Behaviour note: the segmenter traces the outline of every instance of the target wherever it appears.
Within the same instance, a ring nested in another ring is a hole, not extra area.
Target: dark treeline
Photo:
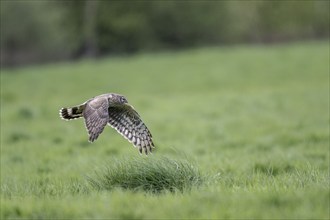
[[[188,1],[57,1],[11,1],[3,0],[1,4],[1,66],[10,66],[29,63],[79,58],[83,56],[98,56],[108,54],[118,54],[167,49],[172,49],[208,45],[215,45],[248,42],[280,42],[285,41],[329,37],[329,1]]]

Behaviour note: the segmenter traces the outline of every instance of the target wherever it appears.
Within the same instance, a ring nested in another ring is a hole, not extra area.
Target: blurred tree
[[[197,1],[109,1],[87,0],[75,1],[71,0],[61,1],[17,1],[1,0],[1,38],[0,43],[1,65],[13,65],[51,60],[68,59],[84,56],[92,56],[108,54],[129,53],[145,50],[157,50],[165,48],[175,48],[243,42],[275,42],[300,39],[329,37],[329,1],[316,0],[312,1]]]
[[[1,55],[1,65],[14,65],[34,62],[38,62],[46,60],[53,60],[66,58],[70,58],[71,40],[67,31],[62,28],[64,14],[64,10],[52,2],[48,1],[1,1],[1,15],[0,13],[1,29],[0,47]]]
[[[84,52],[86,56],[96,56],[98,48],[97,47],[97,32],[96,28],[97,22],[97,11],[98,3],[100,2],[93,0],[87,0],[85,1],[84,16],[84,37],[85,35],[84,43],[84,47],[85,51]]]
[[[138,1],[133,4],[117,1],[104,1],[100,7],[98,18],[98,32],[99,38],[98,45],[102,53],[113,53],[134,52],[146,48],[150,45],[153,44],[154,36],[152,36],[152,29],[150,26],[148,17],[151,9],[150,6],[151,2],[143,2]]]
[[[224,41],[222,31],[226,30],[226,23],[227,15],[225,6],[226,2],[212,2],[204,1],[189,2],[171,1],[160,4],[156,2],[153,6],[150,22],[154,35],[160,44],[169,47],[187,47],[195,45],[212,43],[216,42],[217,43]]]

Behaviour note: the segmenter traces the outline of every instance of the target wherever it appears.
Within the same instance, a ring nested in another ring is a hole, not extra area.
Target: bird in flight
[[[70,120],[82,117],[85,119],[85,123],[89,137],[89,141],[91,142],[95,141],[102,132],[106,124],[110,125],[113,128],[136,147],[138,147],[140,154],[143,150],[147,155],[154,147],[152,136],[149,130],[141,119],[139,115],[133,107],[129,104],[127,100],[123,95],[112,93],[107,93],[95,97],[88,100],[82,104],[72,107],[60,109],[60,117],[65,120]]]

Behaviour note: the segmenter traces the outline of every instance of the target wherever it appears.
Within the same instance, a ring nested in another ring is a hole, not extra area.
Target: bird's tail
[[[78,118],[83,117],[83,112],[85,105],[86,104],[83,104],[81,105],[69,108],[62,108],[60,111],[60,117],[65,120],[69,120]]]

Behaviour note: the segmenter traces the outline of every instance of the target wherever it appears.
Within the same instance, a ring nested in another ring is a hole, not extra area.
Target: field
[[[143,218],[147,219],[184,218],[221,219],[225,218],[318,219],[329,219],[329,42],[307,42],[278,45],[264,45],[204,48],[98,59],[1,70],[1,219],[20,218],[56,219],[61,218]],[[79,104],[94,96],[107,92],[123,93],[139,113],[153,134],[156,148],[152,155],[145,157],[108,125],[95,143],[89,143],[83,120],[64,121],[59,118],[58,112],[60,108]]]

